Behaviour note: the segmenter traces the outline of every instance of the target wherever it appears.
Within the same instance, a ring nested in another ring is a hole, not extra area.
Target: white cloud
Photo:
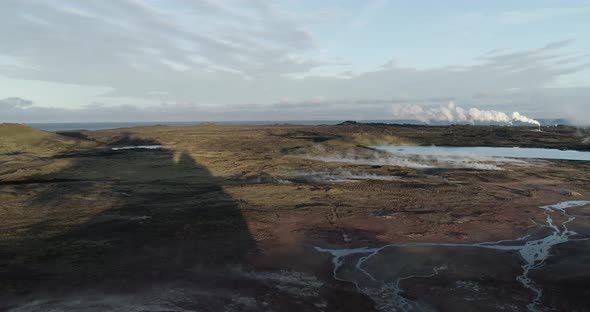
[[[25,110],[31,107],[32,107],[33,103],[32,101],[16,97],[2,99],[0,99],[0,112],[15,110]]]
[[[34,64],[34,69],[2,61],[0,68],[3,75],[15,78],[43,80],[84,85],[114,87],[113,96],[148,96],[146,90],[163,89],[177,96],[179,100],[194,100],[205,99],[209,93],[221,93],[221,85],[234,80],[243,80],[242,75],[224,76],[229,72],[259,77],[275,77],[285,74],[305,71],[314,66],[314,62],[292,56],[313,47],[312,39],[306,31],[266,1],[256,1],[233,4],[220,4],[216,1],[168,1],[158,6],[146,1],[127,0],[111,1],[50,1],[8,0],[0,3],[0,53],[3,59],[18,59],[27,64]]]
[[[539,117],[546,117],[565,105],[578,108],[590,102],[588,87],[554,89],[563,78],[587,69],[590,65],[587,51],[572,53],[572,41],[553,42],[538,48],[508,52],[498,50],[476,59],[477,64],[422,69],[407,66],[398,58],[374,70],[346,72],[342,62],[327,64],[309,57],[323,48],[307,29],[301,16],[286,11],[269,1],[208,1],[70,0],[5,0],[0,2],[0,72],[2,76],[30,82],[30,95],[24,87],[12,93],[5,88],[0,96],[31,98],[37,103],[26,110],[3,103],[3,120],[42,119],[57,115],[53,120],[107,120],[112,113],[124,120],[147,118],[184,119],[326,119],[383,118],[390,110],[391,104],[402,100],[420,104],[435,105],[452,100],[467,106],[484,107],[510,106]],[[105,94],[92,94],[92,98],[111,105],[102,106],[78,104],[78,109],[65,109],[60,100],[62,89],[54,92],[51,103],[45,103],[36,95],[41,87],[35,80],[54,84],[80,86]],[[373,1],[359,13],[361,27],[366,16],[379,13],[388,1]],[[343,68],[340,75],[316,75],[326,65]],[[533,16],[551,16],[548,12],[529,13]],[[525,21],[523,14],[505,15]],[[191,104],[163,106],[161,102]],[[280,99],[289,99],[290,104],[282,103]]]

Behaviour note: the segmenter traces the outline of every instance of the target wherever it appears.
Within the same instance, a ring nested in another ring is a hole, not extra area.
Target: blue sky
[[[572,117],[590,121],[590,24],[590,1],[408,1],[378,0],[356,1],[259,1],[119,0],[112,1],[36,0],[5,0],[0,3],[0,99],[0,121],[95,121],[124,120],[339,119],[404,118],[395,114],[397,105],[439,106],[451,100],[464,107],[500,110],[517,110],[536,117]]]
[[[377,67],[391,60],[395,60],[407,66],[425,68],[452,65],[474,64],[478,57],[496,49],[513,50],[523,50],[566,39],[575,40],[571,48],[590,51],[590,40],[587,41],[590,12],[590,2],[543,1],[384,1],[334,1],[309,3],[297,1],[293,1],[292,9],[300,14],[308,12],[327,16],[311,23],[311,27],[320,47],[329,54],[352,63],[360,70]],[[337,8],[330,12],[330,4]]]

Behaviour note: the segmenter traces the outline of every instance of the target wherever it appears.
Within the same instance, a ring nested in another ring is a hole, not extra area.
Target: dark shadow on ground
[[[0,242],[0,282],[3,295],[15,298],[28,296],[35,300],[37,293],[65,293],[100,287],[129,291],[156,283],[196,281],[214,286],[216,276],[222,276],[226,267],[243,265],[245,256],[257,249],[245,220],[233,198],[222,190],[223,180],[215,177],[204,167],[200,165],[186,152],[177,153],[166,149],[153,150],[126,150],[104,153],[91,152],[71,157],[72,165],[55,174],[29,177],[33,180],[48,182],[19,185],[19,192],[32,192],[36,194],[26,209],[39,209],[52,210],[53,215],[62,220],[58,227],[50,220],[45,220],[28,228],[23,240]],[[72,179],[64,183],[61,178]]]

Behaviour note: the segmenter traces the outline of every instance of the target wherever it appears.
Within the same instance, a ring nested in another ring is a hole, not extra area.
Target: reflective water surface
[[[495,157],[518,158],[553,159],[564,160],[579,160],[590,161],[590,152],[577,151],[573,150],[562,150],[556,149],[534,148],[504,147],[461,147],[439,146],[399,146],[382,145],[371,147],[373,148],[397,155],[436,156],[469,157]]]

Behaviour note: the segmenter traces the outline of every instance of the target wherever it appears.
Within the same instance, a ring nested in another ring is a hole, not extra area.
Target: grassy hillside
[[[29,152],[58,152],[73,149],[83,149],[95,147],[97,143],[91,141],[80,139],[67,137],[57,134],[40,130],[34,129],[22,124],[6,123],[0,124],[0,153]]]

